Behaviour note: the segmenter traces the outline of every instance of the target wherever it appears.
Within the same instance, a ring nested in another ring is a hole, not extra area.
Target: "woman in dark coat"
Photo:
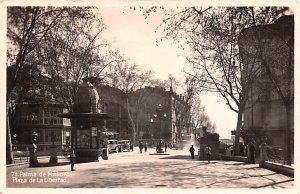
[[[191,155],[191,158],[194,159],[194,154],[195,150],[193,146],[194,145],[192,145],[189,150]]]

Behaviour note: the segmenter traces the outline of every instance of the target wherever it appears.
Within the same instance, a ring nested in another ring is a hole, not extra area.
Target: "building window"
[[[38,142],[40,143],[44,143],[44,130],[42,129],[38,129],[37,133],[38,131]]]
[[[57,107],[51,108],[53,107],[45,109],[44,120],[44,124],[47,125],[58,125],[63,124],[63,119],[57,116],[62,113],[61,112],[60,108],[55,108]]]
[[[60,129],[48,129],[46,130],[45,131],[45,142],[51,143],[53,141],[52,139],[54,135],[55,140],[54,138],[55,143],[56,142],[61,141],[62,136],[61,131]]]
[[[50,142],[50,139],[51,135],[50,130],[45,130],[45,142]],[[50,135],[49,136],[49,134],[50,134]]]
[[[44,122],[45,125],[49,125],[51,120],[51,118],[47,117],[45,117]]]

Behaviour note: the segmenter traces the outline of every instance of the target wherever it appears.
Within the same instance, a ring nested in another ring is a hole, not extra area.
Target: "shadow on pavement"
[[[260,167],[258,166],[253,166],[255,167],[243,168],[245,170],[251,170],[260,169]],[[230,169],[230,168],[229,167],[229,169]]]
[[[284,183],[292,182],[295,179],[289,178],[276,178],[277,173],[260,170],[257,166],[253,166],[242,163],[218,161],[214,160],[209,163],[206,161],[200,161],[197,159],[192,160],[189,155],[177,155],[175,156],[162,156],[160,162],[145,161],[141,163],[137,161],[129,164],[122,163],[112,164],[108,163],[104,164],[98,163],[91,169],[80,168],[75,165],[75,176],[69,179],[70,182],[66,185],[65,183],[59,184],[43,185],[37,185],[38,187],[81,188],[263,188],[267,187],[280,188],[284,186]],[[179,159],[183,161],[168,161],[165,159]],[[247,171],[253,168],[253,172]],[[68,170],[66,171],[59,171],[62,172],[69,172]],[[255,185],[251,184],[253,180]]]
[[[227,182],[229,184],[233,182],[238,181],[243,179],[258,178],[263,178],[272,181],[272,183],[259,186],[255,186],[249,187],[247,188],[262,188],[270,186],[274,186],[279,184],[293,181],[293,179],[290,179],[282,181],[277,181],[277,183],[274,179],[267,177],[270,176],[277,175],[277,173],[267,173],[269,174],[255,175],[243,174],[242,176],[236,177],[231,178],[230,176],[226,177],[230,179],[226,179],[221,181],[216,181],[207,185],[208,188],[215,188],[214,184],[215,185],[225,183]]]
[[[229,166],[235,165],[233,166],[242,165],[246,165],[246,163],[242,162],[227,162],[223,164],[226,165],[231,165]]]
[[[191,159],[191,157],[187,155],[175,155],[173,156],[165,157],[159,159]]]
[[[140,164],[136,163],[129,167],[129,171],[121,167],[123,165],[116,165],[115,169],[105,168],[89,170],[84,173],[89,174],[94,178],[88,182],[71,185],[71,187],[85,187],[120,188],[146,187],[151,188],[182,188],[176,185],[188,184],[197,181],[210,180],[210,182],[204,183],[201,188],[235,188],[235,185],[242,180],[249,179],[249,181],[254,178],[263,178],[272,181],[272,183],[263,184],[258,186],[250,186],[245,188],[262,188],[276,185],[277,189],[282,183],[294,181],[290,179],[279,181],[270,178],[278,173],[266,173],[258,175],[256,174],[250,174],[244,173],[239,175],[237,174],[215,174],[218,170],[213,167],[207,169],[201,173],[198,173],[196,178],[194,170],[198,166],[210,166],[210,164],[215,164],[220,162],[214,160],[210,163],[200,161],[191,166],[184,166],[189,163],[182,163],[180,164],[172,163],[172,168],[168,168],[168,164],[162,170],[161,164],[147,163]],[[109,179],[105,178],[108,174],[117,176],[118,178],[109,177]],[[95,174],[104,175],[103,177],[92,176]],[[144,179],[137,175],[142,172]],[[153,179],[150,177],[158,177]],[[191,184],[191,188],[194,188]]]
[[[282,183],[285,183],[294,181],[294,179],[289,179],[291,180],[286,180],[278,182],[273,181],[273,183],[260,186],[255,186],[250,188],[264,188],[269,186],[273,186],[271,187],[274,188],[274,186]]]
[[[219,162],[217,161],[212,161],[208,162],[207,160],[198,160],[198,159],[196,156],[195,159],[191,159],[191,156],[187,155],[173,155],[173,156],[158,158],[161,159],[179,159],[184,160],[193,161],[197,162],[196,161],[206,164],[215,164]]]
[[[60,162],[58,163],[39,163],[39,166],[35,167],[29,167],[32,168],[39,168],[50,167],[57,166],[70,165],[70,162]]]

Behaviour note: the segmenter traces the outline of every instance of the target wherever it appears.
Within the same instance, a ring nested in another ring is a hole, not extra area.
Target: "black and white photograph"
[[[299,193],[295,172],[297,160],[295,149],[299,146],[294,129],[297,124],[297,104],[295,100],[297,73],[294,67],[297,23],[297,2],[274,4],[214,4],[210,5],[199,2],[187,3],[180,1],[120,1],[119,5],[112,1],[94,2],[45,3],[12,4],[8,2],[1,4],[1,67],[2,121],[1,182],[3,193],[26,193],[26,189],[40,188],[31,192],[41,193],[52,188],[67,188],[67,194],[71,189],[93,188],[106,193],[118,189],[128,192],[132,191],[169,193],[176,192],[203,192],[216,193],[211,189],[225,189],[220,191],[227,192],[234,188],[234,193],[247,192],[269,192]]]

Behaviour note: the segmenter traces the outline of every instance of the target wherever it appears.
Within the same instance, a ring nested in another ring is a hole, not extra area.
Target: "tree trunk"
[[[181,141],[182,139],[182,134],[181,127],[181,123],[179,119],[177,122],[176,120],[177,127],[177,131],[178,137]]]
[[[240,147],[239,149],[240,132],[242,124],[242,117],[243,111],[239,109],[237,123],[236,132],[235,136],[234,153],[236,156],[239,155],[239,151]]]
[[[128,95],[126,95],[126,103],[127,111],[130,122],[132,129],[132,140],[133,144],[135,144],[136,138],[136,128],[131,114],[130,113],[130,107],[129,102]]]
[[[13,152],[12,148],[11,133],[9,122],[9,107],[10,109],[9,105],[7,105],[6,116],[6,130],[7,128],[6,134],[7,132],[6,139],[7,142],[6,143],[7,147],[6,152],[6,163],[8,164],[12,164],[13,162]]]
[[[294,102],[292,98],[291,100],[292,93],[291,95],[291,86],[294,86],[294,84],[292,84],[292,77],[294,77],[292,74],[293,62],[292,57],[293,59],[293,51],[290,46],[288,69],[287,70],[288,80],[288,84],[289,88],[287,94],[287,99],[285,103],[286,113],[286,141],[286,155],[287,165],[291,165],[292,161],[291,153],[291,131],[290,127],[291,113],[291,103]]]
[[[291,155],[291,138],[290,121],[290,111],[291,107],[289,102],[285,104],[286,108],[286,137],[285,135],[286,139],[286,157],[287,165],[291,165],[292,160]]]

